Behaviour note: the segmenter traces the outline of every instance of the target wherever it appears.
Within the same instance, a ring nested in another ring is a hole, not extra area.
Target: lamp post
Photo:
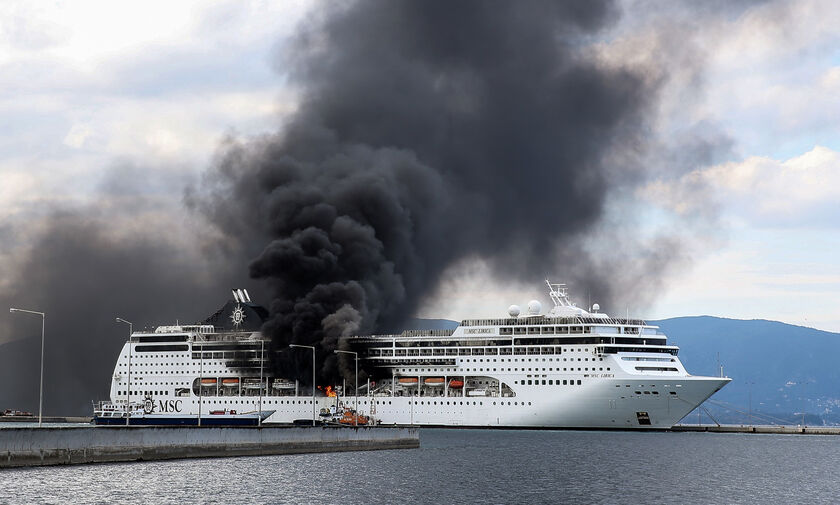
[[[313,428],[316,424],[315,396],[315,372],[316,374],[315,365],[315,347],[313,346],[302,345],[294,344],[290,344],[289,347],[292,348],[306,348],[312,350],[312,365],[313,369],[312,374],[312,394],[313,416]]]
[[[805,405],[804,407],[803,405],[802,422],[802,426],[805,427],[805,423],[806,411],[807,404],[806,387],[808,384],[814,382],[809,380],[810,381],[805,381],[800,384],[803,386],[803,401]]]
[[[258,426],[261,427],[262,413],[262,403],[264,372],[263,374],[264,360],[264,339],[261,339],[260,371],[260,384],[258,406]]]
[[[124,323],[129,325],[128,357],[127,387],[126,412],[126,427],[130,424],[130,409],[131,403],[130,403],[131,381],[130,383],[131,375],[131,336],[133,333],[133,323],[122,318],[116,316],[116,322]]]
[[[44,337],[45,317],[45,313],[36,311],[14,308],[10,308],[10,313],[24,313],[40,315],[42,319],[41,338],[41,354],[40,377],[39,402],[39,427],[42,427],[42,416],[43,394],[43,383],[44,361]]]
[[[334,350],[335,353],[353,354],[355,359],[355,378],[354,395],[355,399],[354,402],[355,413],[354,420],[354,426],[357,426],[358,415],[358,354],[357,352],[341,350]],[[370,393],[368,390],[368,396]]]

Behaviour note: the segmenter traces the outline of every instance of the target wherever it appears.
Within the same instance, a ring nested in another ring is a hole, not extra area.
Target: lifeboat
[[[361,414],[356,413],[356,411],[346,408],[341,418],[339,419],[339,423],[343,425],[367,425],[370,421],[369,417]]]
[[[275,379],[272,386],[275,389],[285,389],[283,390],[295,389],[295,383],[287,380],[279,379]]]
[[[449,384],[449,388],[455,389],[459,389],[463,387],[465,383],[461,380],[452,379],[454,380],[450,380]]]
[[[238,387],[240,381],[239,378],[223,378],[222,381],[222,386],[225,387]]]
[[[403,377],[398,379],[399,384],[405,386],[409,386],[416,385],[418,382],[418,378],[414,377]]]
[[[445,381],[444,382],[444,378],[435,377],[431,377],[424,380],[424,384],[427,386],[432,386],[436,387],[443,386]]]
[[[215,386],[217,382],[217,378],[202,378],[201,381],[201,385],[206,387],[211,386]]]
[[[225,415],[227,411],[223,410],[212,410],[211,412],[210,410],[210,415]]]

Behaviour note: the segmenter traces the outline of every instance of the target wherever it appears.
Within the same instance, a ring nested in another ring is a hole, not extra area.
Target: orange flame
[[[327,397],[335,397],[337,396],[336,392],[333,387],[328,385],[326,388],[323,386],[319,386],[316,388],[324,392]]]

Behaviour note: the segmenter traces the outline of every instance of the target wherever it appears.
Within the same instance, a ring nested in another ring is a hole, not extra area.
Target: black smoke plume
[[[327,6],[305,22],[280,64],[302,96],[298,111],[280,133],[246,143],[232,142],[223,149],[202,190],[190,196],[194,205],[209,216],[227,236],[262,245],[250,265],[251,277],[267,281],[273,295],[265,331],[272,334],[277,351],[292,343],[318,346],[322,380],[336,378],[334,350],[346,335],[396,329],[438,285],[445,270],[461,259],[476,257],[490,263],[501,279],[538,280],[547,272],[558,272],[609,300],[615,272],[585,254],[584,239],[602,216],[607,196],[623,187],[632,188],[642,174],[640,166],[610,163],[626,152],[644,151],[649,112],[656,100],[657,84],[645,78],[644,69],[605,65],[584,49],[617,18],[613,2],[493,1],[424,2],[367,0]],[[277,373],[306,377],[283,360]]]
[[[620,13],[614,1],[468,1],[448,2],[383,0],[320,4],[277,63],[302,98],[297,112],[280,132],[250,141],[224,143],[203,184],[187,189],[188,206],[216,226],[210,237],[188,237],[181,206],[148,198],[184,186],[184,180],[149,180],[156,171],[142,164],[127,172],[118,170],[88,207],[38,206],[37,227],[1,222],[0,304],[46,311],[45,413],[90,414],[90,399],[105,398],[115,359],[127,332],[113,317],[132,319],[136,328],[180,321],[198,322],[220,305],[219,295],[232,287],[247,287],[256,301],[270,299],[271,319],[264,329],[273,336],[278,375],[307,380],[309,355],[286,349],[289,342],[317,345],[322,381],[335,379],[339,370],[333,350],[349,334],[395,331],[438,286],[448,267],[476,257],[490,265],[500,281],[540,282],[544,275],[555,275],[575,285],[574,293],[592,293],[606,307],[630,286],[637,295],[640,278],[654,282],[680,249],[666,241],[650,255],[615,232],[628,223],[605,221],[605,205],[645,182],[651,118],[660,98],[660,89],[675,68],[692,70],[698,59],[651,55],[640,63],[606,63],[591,47],[608,40]],[[37,409],[40,327],[35,316],[9,315],[0,318],[0,408]],[[591,252],[592,229],[607,229],[600,255]],[[668,49],[687,39],[679,29]],[[352,361],[341,372],[352,381]],[[248,273],[260,282],[242,283]],[[14,241],[28,243],[12,252]]]
[[[155,184],[170,185],[178,181],[153,177],[148,169],[112,168],[91,205],[47,205],[45,216],[33,216],[29,221],[39,223],[30,244],[3,272],[8,281],[0,293],[0,379],[0,409],[13,408],[37,413],[40,375],[41,317],[27,314],[9,314],[9,306],[45,312],[44,415],[91,415],[91,400],[108,399],[111,378],[118,353],[127,339],[129,326],[115,322],[116,316],[132,321],[134,330],[150,329],[159,324],[191,323],[203,320],[223,301],[231,286],[241,285],[246,272],[202,249],[201,242],[176,240],[185,235],[180,202],[147,198]],[[11,236],[23,237],[23,224]]]

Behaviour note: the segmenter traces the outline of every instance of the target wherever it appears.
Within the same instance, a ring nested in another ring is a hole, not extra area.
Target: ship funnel
[[[251,300],[247,290],[243,289],[232,289],[231,291],[235,302],[240,303],[251,302]]]

